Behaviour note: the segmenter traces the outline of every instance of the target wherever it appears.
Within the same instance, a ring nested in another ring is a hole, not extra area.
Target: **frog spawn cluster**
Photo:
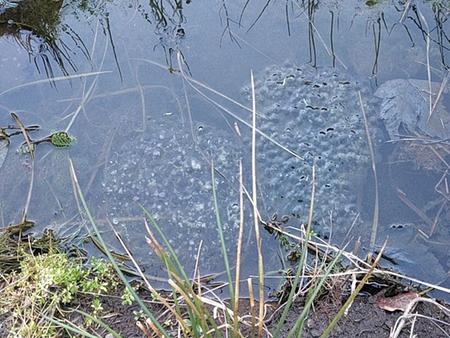
[[[272,66],[256,77],[255,92],[256,92],[258,117],[257,128],[301,156],[303,160],[294,157],[281,149],[265,138],[259,137],[257,146],[258,177],[267,211],[295,216],[306,223],[310,201],[313,163],[316,170],[314,209],[315,231],[321,233],[328,233],[331,224],[337,229],[346,230],[358,212],[356,201],[358,175],[364,175],[370,160],[364,121],[359,100],[359,91],[362,97],[367,116],[375,116],[373,110],[377,104],[368,87],[352,79],[345,73],[332,68],[314,68],[307,66]],[[250,88],[244,88],[244,92],[250,101]]]
[[[227,241],[235,243],[239,221],[239,215],[237,186],[232,186],[238,173],[238,164],[239,152],[231,137],[207,126],[196,128],[196,143],[192,139],[189,127],[183,128],[176,115],[163,117],[153,122],[145,133],[131,134],[127,137],[115,141],[118,145],[110,158],[104,174],[105,203],[109,216],[122,231],[129,243],[133,243],[134,251],[142,250],[141,257],[150,250],[144,241],[142,221],[132,222],[125,220],[144,215],[138,204],[145,207],[154,217],[188,269],[190,264],[194,263],[200,241],[204,241],[201,257],[202,266],[205,270],[222,262],[213,198],[210,161],[214,159],[214,165],[226,178],[216,174],[216,185],[223,230]]]
[[[305,223],[310,202],[312,163],[316,165],[315,232],[327,232],[331,221],[345,230],[357,213],[356,202],[355,173],[363,172],[370,160],[358,93],[365,99],[367,114],[372,115],[372,102],[366,102],[370,95],[369,89],[334,69],[316,69],[308,67],[272,66],[257,76],[256,90],[258,113],[258,128],[272,138],[302,156],[303,160],[295,158],[265,138],[257,137],[257,176],[261,199],[259,206],[263,216],[275,212],[281,215],[294,215]],[[239,221],[238,188],[238,161],[243,156],[247,160],[250,147],[249,129],[241,127],[243,143],[236,141],[232,133],[207,125],[194,129],[196,136],[194,142],[189,126],[182,127],[178,116],[160,116],[153,121],[145,133],[128,135],[117,141],[104,175],[105,201],[109,216],[122,228],[127,239],[135,244],[135,250],[148,250],[142,235],[142,221],[133,226],[121,220],[127,217],[141,216],[140,203],[153,214],[184,262],[193,263],[200,241],[204,240],[202,256],[204,266],[217,266],[222,260],[213,204],[210,159],[221,174],[216,174],[217,191],[225,239],[230,244],[236,242]],[[244,163],[244,182],[250,182],[249,163]],[[249,98],[249,88],[244,88],[244,94]]]

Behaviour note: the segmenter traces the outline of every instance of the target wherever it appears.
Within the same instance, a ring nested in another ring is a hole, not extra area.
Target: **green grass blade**
[[[99,242],[103,247],[107,256],[114,268],[119,277],[125,285],[127,289],[132,295],[145,315],[150,319],[155,326],[165,337],[169,337],[169,335],[165,329],[161,325],[145,305],[136,292],[130,284],[121,270],[116,261],[108,249],[89,209],[85,200],[79,184],[73,164],[72,160],[69,158],[70,170],[71,176],[73,181],[76,192],[82,204],[84,210],[92,226],[97,237]]]
[[[160,258],[168,271],[169,279],[176,281],[176,285],[187,295],[195,293],[193,289],[192,284],[188,278],[177,256],[170,243],[167,239],[164,233],[152,216],[145,208],[141,206],[145,214],[150,222],[157,231],[163,240],[164,243],[169,251],[170,255],[163,251],[159,253]],[[193,328],[202,327],[204,332],[209,330],[207,323],[208,321],[212,327],[217,330],[217,325],[213,318],[208,313],[208,311],[203,304],[194,297],[192,304],[196,308],[187,307],[188,315]],[[175,291],[173,297],[177,311],[181,314],[179,302]],[[199,337],[203,334],[197,330],[193,332],[194,337]],[[195,314],[199,312],[204,313],[204,315],[200,317]],[[152,232],[148,228],[147,231]],[[150,237],[154,235],[152,233]],[[219,334],[221,336],[220,331]]]
[[[231,272],[226,247],[221,219],[218,205],[215,178],[215,173],[214,164],[212,161],[211,166],[211,173],[212,185],[213,199],[216,218],[218,232],[220,240],[221,245],[221,249],[224,261],[226,271],[229,287],[230,296],[233,304],[234,302],[234,291]]]
[[[273,337],[278,337],[291,307],[293,302],[297,287],[300,281],[300,277],[305,263],[307,258],[307,253],[310,237],[313,218],[314,205],[315,197],[315,165],[313,165],[312,170],[312,181],[311,200],[309,208],[308,218],[308,222],[307,227],[305,231],[305,240],[303,244],[301,256],[299,265],[297,269],[293,284],[291,289],[280,319],[277,324],[275,332]]]
[[[282,328],[289,312],[291,308],[298,285],[300,281],[300,276],[301,276],[306,258],[309,239],[309,236],[306,236],[305,242],[303,244],[302,251],[299,264],[297,268],[293,283],[287,300],[281,316],[278,322],[273,337],[279,337]]]
[[[330,335],[332,330],[339,320],[344,314],[345,312],[352,303],[361,290],[364,285],[365,285],[372,274],[374,270],[378,264],[381,258],[387,243],[385,242],[369,270],[359,284],[355,289],[335,316],[326,328],[320,337],[321,338],[326,338]]]
[[[98,325],[105,329],[109,333],[115,338],[122,338],[122,336],[114,330],[111,328],[104,322],[98,318],[95,317],[81,310],[75,309],[73,311],[78,313],[86,317],[94,322]]]
[[[308,298],[307,302],[306,302],[303,310],[296,322],[294,326],[288,334],[288,338],[297,337],[301,337],[301,329],[312,305],[322,287],[330,274],[337,263],[339,259],[342,254],[343,250],[340,250],[336,256],[327,268],[324,275],[320,280],[316,287],[313,290]]]
[[[173,248],[164,233],[160,227],[156,222],[151,214],[146,208],[141,205],[141,207],[144,213],[152,225],[157,231],[158,233],[161,237],[167,250],[169,250],[170,255],[170,259],[174,261],[173,262],[176,267],[177,271],[177,275],[181,275],[184,280],[188,281],[189,279]]]
[[[94,338],[101,338],[100,336],[94,335],[91,334],[73,325],[70,325],[45,315],[42,315],[42,317],[56,325],[66,330],[77,334],[83,336],[81,337]]]

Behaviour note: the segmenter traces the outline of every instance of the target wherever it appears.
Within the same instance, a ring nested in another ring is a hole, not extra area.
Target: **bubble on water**
[[[195,170],[199,170],[201,169],[201,165],[199,161],[197,159],[193,158],[191,161],[191,167]]]

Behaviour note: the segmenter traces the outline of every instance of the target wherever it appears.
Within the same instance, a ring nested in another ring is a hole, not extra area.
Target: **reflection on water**
[[[17,2],[14,6],[7,7],[0,15],[0,32],[1,36],[14,39],[28,54],[31,60],[39,73],[42,69],[49,78],[54,76],[53,68],[52,64],[55,63],[64,75],[68,75],[70,71],[78,71],[75,65],[72,61],[72,52],[71,48],[76,46],[79,51],[89,58],[88,51],[77,33],[71,29],[69,25],[61,22],[60,13],[63,9],[63,1],[29,1],[25,0]],[[73,46],[68,45],[67,37],[73,45]]]
[[[272,214],[287,215],[286,230],[305,222],[311,191],[311,165],[316,164],[318,189],[313,230],[320,236],[339,242],[361,238],[367,254],[378,200],[377,245],[388,235],[390,243],[385,264],[428,281],[445,281],[450,263],[447,247],[450,242],[449,131],[448,12],[443,2],[315,1],[258,2],[156,1],[87,1],[57,2],[23,0],[0,11],[1,50],[0,77],[0,127],[12,124],[8,112],[16,111],[26,125],[41,124],[41,131],[31,134],[35,140],[58,130],[67,130],[78,139],[70,149],[56,149],[43,144],[37,148],[35,180],[28,217],[37,221],[36,231],[50,226],[63,234],[72,234],[83,228],[68,171],[68,158],[74,161],[82,187],[111,245],[116,245],[106,219],[110,219],[129,241],[131,248],[154,275],[160,274],[143,239],[140,203],[155,215],[186,264],[192,265],[202,240],[202,271],[220,271],[222,266],[212,197],[211,164],[215,164],[220,211],[227,241],[232,244],[238,224],[238,164],[243,158],[246,187],[250,184],[248,87],[250,70],[255,72],[258,116],[258,176],[262,219],[270,219]],[[9,148],[0,143],[0,218],[2,226],[19,221],[27,197],[30,169],[28,158],[13,151],[21,144],[20,135],[12,138]],[[279,253],[277,240],[265,232],[264,245],[268,269],[278,269],[285,253]],[[254,236],[249,225],[246,235],[246,273],[254,273]],[[366,127],[374,144],[377,179],[373,174]],[[360,92],[368,120],[364,122],[359,97]],[[246,221],[250,220],[250,203],[245,203]],[[300,155],[302,160],[283,150],[283,146]],[[69,80],[60,76],[81,74]]]

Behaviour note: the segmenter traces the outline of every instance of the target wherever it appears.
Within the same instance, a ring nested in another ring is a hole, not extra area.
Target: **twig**
[[[375,195],[374,210],[372,227],[370,241],[370,246],[372,252],[375,244],[376,238],[379,219],[379,200],[378,181],[376,165],[375,159],[375,155],[369,129],[368,121],[364,107],[362,99],[361,92],[358,92],[361,109],[363,115],[365,127],[371,159],[371,165],[374,178],[375,188]]]
[[[401,201],[411,209],[424,221],[431,227],[433,227],[433,222],[424,212],[414,205],[414,203],[409,200],[404,192],[398,188],[397,189],[398,197],[399,197]]]
[[[402,330],[406,323],[406,321],[411,315],[410,313],[414,310],[416,306],[419,302],[430,303],[438,307],[442,312],[448,316],[450,316],[450,310],[435,301],[431,299],[420,297],[418,297],[411,301],[411,302],[405,310],[402,316],[400,316],[397,320],[393,329],[390,334],[389,338],[396,338],[400,335]]]
[[[27,145],[28,151],[30,155],[31,160],[31,164],[30,183],[29,187],[26,201],[21,221],[21,224],[25,224],[26,222],[28,212],[31,201],[32,193],[34,184],[35,166],[34,146],[32,142],[24,125],[19,118],[15,113],[11,113],[11,115],[17,125],[20,129]]]

